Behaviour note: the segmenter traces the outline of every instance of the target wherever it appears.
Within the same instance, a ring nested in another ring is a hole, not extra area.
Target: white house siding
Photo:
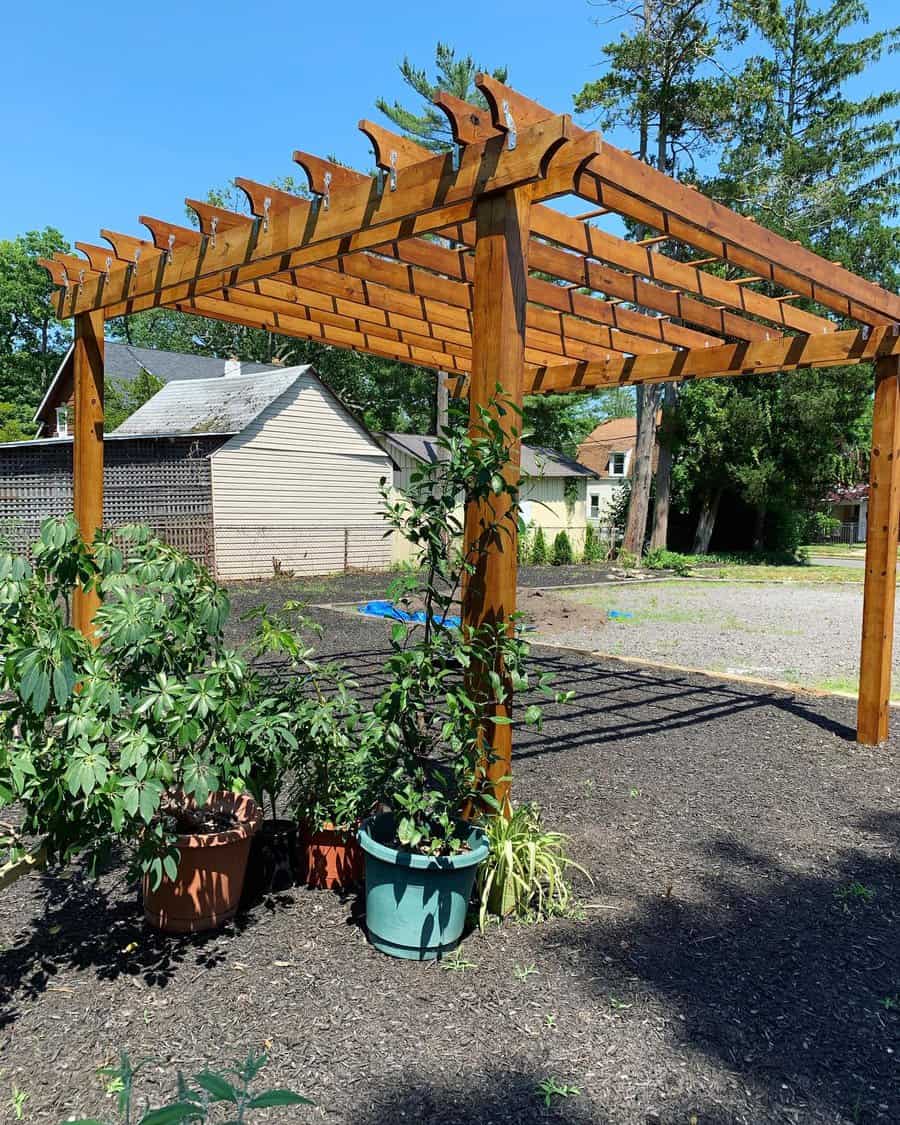
[[[303,374],[291,388],[267,407],[243,432],[227,441],[211,458],[217,575],[223,580],[271,576],[276,567],[299,574],[327,573],[348,568],[384,569],[391,563],[391,546],[381,514],[380,480],[391,476],[392,466],[389,457],[312,376]]]
[[[586,478],[574,478],[576,485],[574,503],[568,504],[566,498],[566,477],[528,477],[520,493],[520,506],[523,520],[534,528],[541,527],[549,545],[560,531],[566,531],[576,553],[583,550],[586,524],[586,483],[595,484]]]

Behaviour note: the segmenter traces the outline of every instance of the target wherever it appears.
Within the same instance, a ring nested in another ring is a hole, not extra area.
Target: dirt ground
[[[259,1121],[326,1122],[335,1125],[481,1125],[551,1121],[619,1125],[810,1125],[900,1121],[900,781],[900,733],[876,751],[854,745],[852,703],[648,670],[537,646],[532,661],[577,693],[573,704],[548,710],[543,730],[518,733],[514,776],[515,797],[541,801],[549,823],[571,834],[573,854],[594,880],[579,879],[580,913],[539,926],[505,925],[469,935],[456,968],[393,961],[367,946],[360,899],[298,889],[265,900],[221,933],[203,938],[162,939],[143,928],[136,892],[114,868],[97,887],[75,872],[24,879],[0,897],[0,1121],[13,1121],[11,1091],[25,1092],[25,1125],[55,1125],[71,1114],[113,1114],[95,1070],[125,1049],[148,1062],[144,1087],[153,1098],[172,1088],[175,1070],[221,1064],[267,1044],[272,1056],[266,1079],[312,1096],[315,1109],[263,1114]],[[380,621],[322,610],[326,648],[351,664],[372,691],[380,684],[388,630]],[[578,1090],[546,1107],[535,1086],[547,1077]],[[236,615],[259,597],[241,590],[236,596]]]

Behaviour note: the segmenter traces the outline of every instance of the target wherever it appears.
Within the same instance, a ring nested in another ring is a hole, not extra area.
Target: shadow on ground
[[[623,996],[637,1019],[646,993],[673,1006],[681,1016],[674,1026],[683,1047],[717,1061],[756,1089],[756,1120],[819,1119],[818,1112],[827,1110],[853,1122],[900,1122],[900,813],[874,813],[853,824],[870,838],[874,854],[857,849],[841,851],[821,874],[789,871],[776,855],[753,851],[730,838],[698,840],[697,847],[710,857],[704,895],[697,902],[662,896],[640,900],[635,914],[621,921],[602,920],[590,926],[590,938],[572,929],[564,935],[596,986],[597,1002],[606,1003],[610,978],[632,982]],[[772,1099],[772,1117],[760,1112],[760,1096]]]

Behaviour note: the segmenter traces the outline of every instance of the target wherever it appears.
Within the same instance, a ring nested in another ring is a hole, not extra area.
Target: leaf
[[[265,1108],[296,1105],[315,1105],[313,1101],[287,1089],[273,1089],[252,1098],[248,1103],[250,1108]]]
[[[237,1103],[238,1097],[237,1092],[233,1086],[222,1076],[209,1071],[204,1071],[195,1077],[196,1083],[202,1088],[212,1095],[214,1100]]]
[[[139,1125],[182,1125],[183,1122],[193,1120],[202,1120],[203,1112],[198,1106],[189,1102],[178,1102],[159,1109],[150,1111],[140,1119]]]

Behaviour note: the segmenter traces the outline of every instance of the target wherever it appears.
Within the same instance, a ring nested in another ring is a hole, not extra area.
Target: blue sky
[[[53,224],[71,240],[99,241],[99,227],[145,235],[136,218],[143,213],[182,223],[184,196],[198,195],[238,174],[262,181],[296,171],[290,155],[297,147],[367,167],[369,146],[355,126],[362,116],[378,118],[373,104],[377,95],[408,100],[396,66],[405,53],[418,63],[429,63],[439,37],[489,66],[508,64],[511,83],[559,112],[571,110],[571,95],[599,72],[600,47],[617,29],[595,25],[603,9],[584,0],[484,0],[451,5],[392,0],[381,3],[325,0],[258,0],[254,5],[225,0],[212,4],[158,0],[153,4],[49,1],[6,5],[3,18],[5,47],[0,79],[0,134],[4,139],[0,188],[0,238]],[[872,27],[890,26],[895,0],[871,0]],[[879,88],[891,81],[896,56],[865,77],[861,85]]]

